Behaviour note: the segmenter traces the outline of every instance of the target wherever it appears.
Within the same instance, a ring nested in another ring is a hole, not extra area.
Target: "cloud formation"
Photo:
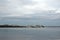
[[[27,15],[28,18],[28,15],[32,16],[30,14],[34,15],[37,14],[38,15],[39,13],[40,16],[44,16],[43,15],[48,17],[49,15],[48,16],[49,12],[51,14],[55,14],[52,16],[56,16],[54,15],[60,13],[60,1],[58,0],[0,0],[0,15],[3,13],[2,17],[3,15],[8,16],[22,16],[22,17],[26,15]],[[10,15],[7,15],[8,14]]]
[[[0,0],[0,20],[5,19],[22,19],[20,18],[25,19],[25,18],[28,19],[40,19],[44,20],[42,19],[55,20],[60,19],[60,0]]]

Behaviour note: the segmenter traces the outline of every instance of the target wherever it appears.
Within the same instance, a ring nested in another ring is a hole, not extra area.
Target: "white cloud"
[[[51,19],[59,18],[59,16],[55,16],[56,14],[60,13],[60,10],[58,10],[60,7],[59,8],[60,2],[59,4],[60,1],[58,0],[5,0],[7,1],[3,0],[3,1],[0,0],[1,1],[0,4],[0,16],[2,12],[3,13],[2,17],[4,14],[4,17],[38,17],[42,18],[45,17],[43,18],[47,19],[45,18],[50,19],[53,18]],[[8,16],[7,14],[8,12]],[[51,16],[52,14],[53,16]],[[56,4],[56,5],[55,6],[55,4]],[[57,10],[56,11],[56,9],[57,9]],[[6,14],[6,15],[5,16],[5,14]],[[60,14],[59,14],[59,15],[60,15]]]
[[[60,9],[59,8],[56,12],[56,13],[60,13]]]

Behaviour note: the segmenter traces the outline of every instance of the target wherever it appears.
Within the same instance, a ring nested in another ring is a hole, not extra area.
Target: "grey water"
[[[0,40],[60,40],[60,27],[54,27],[56,28],[52,27],[54,28],[50,27],[45,27],[47,28],[0,28]]]

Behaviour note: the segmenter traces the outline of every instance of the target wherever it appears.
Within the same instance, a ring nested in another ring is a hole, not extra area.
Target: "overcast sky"
[[[0,24],[16,24],[25,25],[29,25],[38,24],[52,26],[50,25],[55,26],[53,25],[57,26],[60,26],[60,0],[0,0]]]

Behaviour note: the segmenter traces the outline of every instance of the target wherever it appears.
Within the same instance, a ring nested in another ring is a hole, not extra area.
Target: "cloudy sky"
[[[0,24],[13,24],[26,25],[33,25],[38,24],[42,25],[55,26],[53,25],[57,26],[60,26],[60,0],[0,0]]]

